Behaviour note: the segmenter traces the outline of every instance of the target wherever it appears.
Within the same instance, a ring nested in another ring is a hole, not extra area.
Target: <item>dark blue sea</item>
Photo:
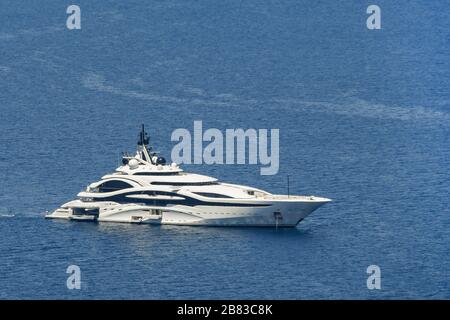
[[[450,299],[450,51],[449,4],[442,1],[195,1],[186,0],[148,1],[76,1],[81,9],[81,30],[66,29],[68,1],[2,1],[0,7],[0,299],[432,299]],[[174,145],[170,134],[177,128],[193,129],[194,120],[202,120],[204,128],[280,128],[280,168],[277,175],[261,176],[259,165],[186,165],[184,170],[218,177],[222,181],[253,186],[276,193],[286,193],[286,176],[290,175],[290,193],[324,196],[335,200],[310,215],[294,229],[256,228],[220,228],[81,223],[44,219],[44,212],[75,198],[79,191],[116,168],[120,151],[134,151],[140,124],[145,123],[155,148],[168,158]],[[381,8],[381,30],[368,30],[366,8],[373,3]],[[81,289],[69,290],[66,285],[68,265],[81,267]],[[367,266],[378,265],[381,271],[381,290],[367,288]]]

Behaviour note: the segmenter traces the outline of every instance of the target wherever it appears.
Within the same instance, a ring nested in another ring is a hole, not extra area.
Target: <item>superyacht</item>
[[[163,157],[151,151],[149,144],[149,138],[142,125],[135,155],[123,154],[121,165],[113,173],[103,176],[100,180],[89,185],[86,189],[78,194],[78,199],[66,203],[51,213],[47,214],[45,218],[66,219],[80,221],[117,222],[200,226],[249,226],[272,227],[294,227],[313,211],[331,200],[326,198],[313,196],[281,195],[272,194],[263,190],[242,185],[220,182],[215,178],[203,175],[185,172],[175,163],[168,164]]]

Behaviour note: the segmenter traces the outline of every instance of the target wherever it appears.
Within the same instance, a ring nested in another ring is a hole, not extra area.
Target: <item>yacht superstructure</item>
[[[103,176],[100,181],[92,183],[83,191],[78,194],[78,199],[64,204],[46,217],[86,221],[102,221],[136,223],[215,226],[263,226],[294,227],[310,213],[331,200],[326,198],[311,196],[275,195],[262,190],[242,185],[223,183],[212,177],[184,172],[176,163],[168,164],[164,158],[152,152],[149,146],[149,138],[143,127],[139,136],[138,147],[135,155],[123,154],[122,165],[113,173]]]

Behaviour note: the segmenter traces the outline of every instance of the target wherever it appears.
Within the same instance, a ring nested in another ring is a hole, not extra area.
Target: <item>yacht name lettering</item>
[[[268,129],[226,129],[224,139],[224,134],[218,129],[214,128],[210,128],[203,132],[203,126],[202,121],[194,121],[194,125],[193,140],[191,133],[188,129],[180,128],[174,130],[171,136],[171,141],[179,141],[172,149],[171,156],[172,161],[178,164],[245,164],[247,163],[252,165],[259,164],[266,166],[260,168],[260,175],[274,175],[278,173],[279,169],[279,129],[270,129],[270,151],[268,143],[269,138]],[[210,142],[204,149],[203,142]],[[248,160],[246,157],[248,153]]]

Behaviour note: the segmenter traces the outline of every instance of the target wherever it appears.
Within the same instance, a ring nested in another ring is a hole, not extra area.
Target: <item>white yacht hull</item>
[[[79,199],[64,204],[58,209],[45,217],[78,221],[111,222],[203,226],[229,226],[294,227],[308,215],[331,199],[309,196],[275,195],[263,190],[246,186],[219,182],[216,178],[198,174],[184,172],[176,163],[166,164],[166,160],[150,150],[148,137],[143,125],[139,137],[137,152],[135,156],[123,154],[122,163],[113,173],[103,176],[101,180],[90,184],[85,190],[77,194]]]
[[[160,224],[169,225],[210,226],[242,226],[275,227],[294,227],[308,215],[322,205],[331,200],[324,198],[294,197],[276,201],[258,201],[253,208],[250,203],[245,203],[246,207],[237,206],[197,206],[193,207],[178,205],[163,207],[134,204],[121,204],[106,202],[89,203],[88,209],[98,208],[98,215],[89,217],[85,215],[75,214],[73,208],[79,208],[87,205],[79,200],[71,201],[45,217],[83,221]]]

